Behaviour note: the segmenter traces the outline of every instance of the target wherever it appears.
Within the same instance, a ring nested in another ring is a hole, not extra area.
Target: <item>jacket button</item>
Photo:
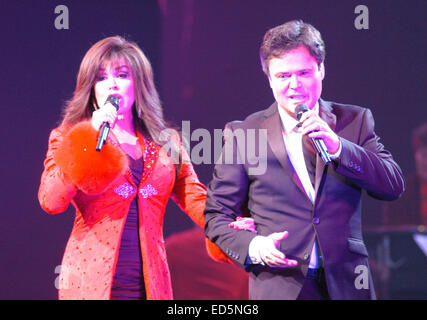
[[[314,217],[312,221],[314,225],[315,223],[316,225],[320,223],[320,218],[318,217]]]

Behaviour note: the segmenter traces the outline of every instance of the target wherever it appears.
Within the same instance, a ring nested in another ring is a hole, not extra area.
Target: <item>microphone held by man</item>
[[[310,140],[318,153],[325,164],[330,164],[332,161],[327,148],[322,138],[311,138]],[[303,114],[309,110],[307,106],[304,104],[300,104],[296,106],[295,111],[296,116],[298,121],[300,121]]]

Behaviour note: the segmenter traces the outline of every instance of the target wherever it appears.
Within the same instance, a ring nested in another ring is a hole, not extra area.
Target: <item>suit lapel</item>
[[[326,122],[333,131],[335,131],[336,121],[336,115],[332,113],[331,103],[320,99],[319,102],[319,114],[320,118]],[[325,165],[320,156],[317,153],[316,162],[315,185],[315,194],[317,195],[320,184],[322,180],[323,174],[326,173],[325,169]]]
[[[336,116],[332,111],[331,102],[328,102],[321,99],[319,99],[319,114],[320,118],[324,120],[329,126],[332,130],[333,131],[335,131],[336,123]]]
[[[282,126],[280,117],[279,113],[277,109],[278,107],[276,102],[265,111],[265,120],[261,124],[261,128],[267,130],[267,140],[270,147],[275,156],[283,168],[302,192],[305,196],[306,194],[305,190],[289,159],[284,142],[282,130]]]
[[[304,188],[289,159],[283,138],[281,119],[277,109],[278,107],[276,102],[265,111],[265,118],[261,125],[262,128],[267,130],[267,140],[272,151],[284,170],[287,172],[293,181],[303,193],[305,196],[306,193]],[[320,99],[319,102],[319,115],[330,127],[334,132],[336,125],[336,115],[332,113],[331,103]],[[324,164],[319,155],[316,158],[315,193],[317,194],[324,175],[327,169]]]

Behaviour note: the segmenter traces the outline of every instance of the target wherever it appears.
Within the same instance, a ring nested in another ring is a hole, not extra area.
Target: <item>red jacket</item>
[[[173,299],[172,289],[163,236],[163,219],[169,197],[200,226],[204,225],[203,214],[206,196],[206,188],[200,183],[190,161],[184,162],[177,178],[174,165],[163,149],[139,135],[139,141],[144,152],[144,172],[139,186],[135,185],[128,166],[126,155],[109,140],[100,152],[95,151],[97,133],[88,122],[82,122],[72,128],[58,127],[51,132],[38,196],[42,208],[49,213],[54,214],[64,212],[71,201],[76,210],[75,222],[63,257],[59,279],[59,299],[109,299],[119,251],[121,236],[131,201],[139,193],[138,201],[139,217],[139,232],[147,299]]]

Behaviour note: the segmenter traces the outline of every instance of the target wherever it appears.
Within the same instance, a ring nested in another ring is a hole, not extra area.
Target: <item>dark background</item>
[[[151,60],[155,73],[155,80],[163,102],[166,119],[180,127],[182,119],[191,121],[191,131],[199,128],[222,129],[226,122],[244,118],[251,113],[268,107],[273,101],[273,96],[259,63],[258,50],[263,35],[268,29],[291,19],[299,18],[311,23],[321,31],[326,44],[326,76],[322,95],[324,99],[370,107],[376,120],[376,131],[406,174],[415,171],[410,141],[411,129],[427,121],[427,112],[422,98],[426,85],[426,22],[427,2],[423,0],[399,1],[313,1],[209,0],[79,1],[18,1],[2,1],[0,5],[1,19],[1,108],[3,120],[0,128],[1,152],[0,299],[57,299],[55,267],[60,264],[74,218],[74,210],[70,207],[65,214],[51,216],[42,211],[38,203],[37,194],[49,133],[59,122],[63,103],[72,96],[80,61],[91,45],[107,36],[120,35],[137,42]],[[171,203],[165,217],[165,236],[193,227],[192,222]],[[364,204],[364,225],[380,224],[380,202],[366,197]],[[369,9],[369,30],[356,30],[354,7],[364,3]],[[67,5],[69,12],[69,30],[57,30],[54,25],[56,15],[53,11],[57,5]],[[213,166],[208,164],[194,166],[201,181],[205,184],[210,182]]]

